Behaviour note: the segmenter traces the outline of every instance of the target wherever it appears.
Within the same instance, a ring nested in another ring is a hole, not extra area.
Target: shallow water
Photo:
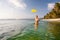
[[[60,22],[59,23],[58,22],[57,23],[55,22],[55,23],[51,23],[51,22],[43,21],[42,20],[39,22],[38,30],[35,31],[35,29],[34,29],[34,20],[0,20],[0,40],[60,40],[60,32],[59,29],[60,29],[60,25],[59,24],[60,24]],[[57,27],[56,27],[57,26]],[[56,29],[57,28],[57,29]]]

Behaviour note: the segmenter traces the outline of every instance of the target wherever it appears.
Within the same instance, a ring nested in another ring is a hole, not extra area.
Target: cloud
[[[24,4],[27,5],[21,0],[18,1],[18,2],[16,0],[11,1],[13,0],[1,0],[0,3],[0,19],[18,19],[28,17],[24,15],[26,15],[26,14],[24,10],[24,9],[28,6],[24,6]],[[15,3],[17,2],[18,3],[17,4],[14,4]],[[17,8],[14,8],[12,7],[16,7]],[[18,4],[19,3],[19,5],[16,5]],[[21,10],[22,8],[23,10]],[[14,6],[14,5],[15,5],[16,6]],[[22,5],[22,6],[21,7],[21,5]],[[20,10],[20,8],[21,8],[21,9]],[[16,2],[15,2],[15,1],[16,1]]]
[[[49,10],[53,9],[55,4],[53,3],[49,3],[48,6],[48,10]]]
[[[14,5],[14,6],[18,8],[24,9],[28,6],[22,1],[24,0],[7,0]]]

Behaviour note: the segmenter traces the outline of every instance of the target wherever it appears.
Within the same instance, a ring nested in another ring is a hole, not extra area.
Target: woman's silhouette
[[[39,19],[37,14],[35,17],[35,25],[34,23],[35,26],[34,27],[36,31],[38,29]]]

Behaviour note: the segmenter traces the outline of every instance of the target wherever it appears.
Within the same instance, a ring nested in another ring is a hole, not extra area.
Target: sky
[[[43,16],[45,15],[49,12],[50,12],[51,9],[52,11],[52,7],[53,8],[55,3],[58,2],[60,2],[60,0],[0,0],[0,19],[21,19],[30,18],[34,18],[36,14],[37,16],[38,14],[39,18],[45,17]],[[38,11],[36,13],[32,13],[31,11],[32,9],[36,9]]]

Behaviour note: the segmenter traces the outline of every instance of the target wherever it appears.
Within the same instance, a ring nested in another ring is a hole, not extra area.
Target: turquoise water
[[[40,20],[38,27],[38,29],[36,31],[34,28],[34,20],[0,20],[0,40],[60,40],[60,30],[59,32],[60,28],[60,22],[53,22],[53,23],[45,21]]]
[[[26,26],[26,28],[24,28],[22,32],[12,37],[7,39],[8,40],[54,40],[55,39],[53,35],[46,30],[48,30],[47,26],[48,28],[48,22],[40,21],[39,23],[38,30],[35,31],[34,28],[34,21],[27,21],[29,22],[24,21],[29,24],[23,26]]]

